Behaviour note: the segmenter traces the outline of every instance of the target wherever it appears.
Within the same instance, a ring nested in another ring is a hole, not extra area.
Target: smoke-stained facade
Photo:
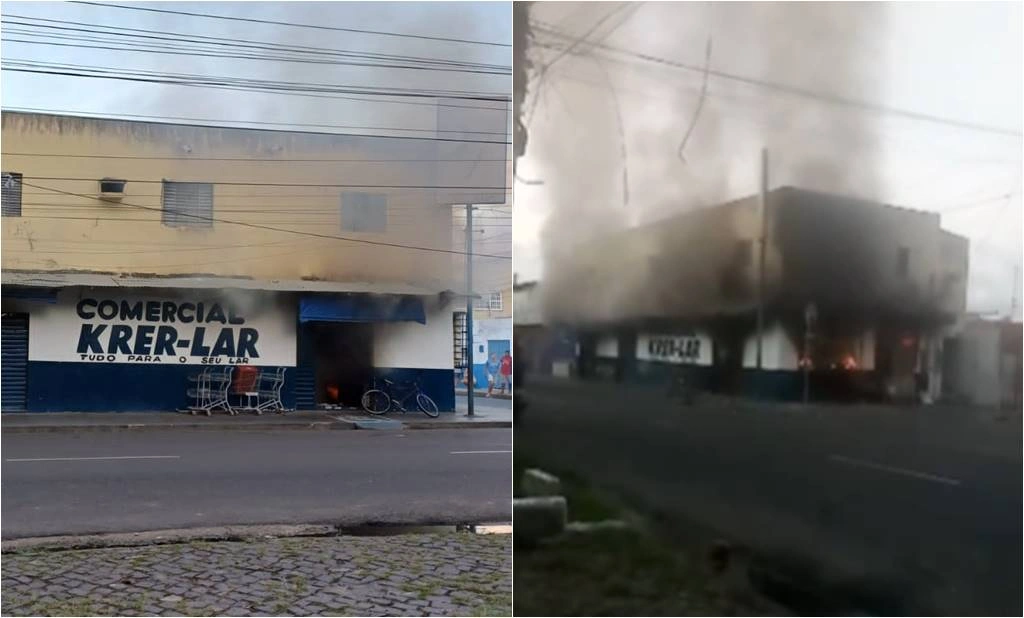
[[[285,401],[300,409],[322,403],[357,406],[363,388],[380,375],[417,381],[443,410],[453,410],[453,312],[463,281],[464,258],[452,244],[452,205],[465,199],[503,201],[507,184],[506,140],[448,136],[451,141],[198,126],[4,112],[3,284],[4,345],[25,354],[4,355],[4,411],[141,411],[181,409],[187,405],[188,378],[202,366],[253,365],[268,369],[286,368]],[[506,131],[507,107],[495,110],[496,133]],[[459,128],[475,135],[484,121],[475,119]]]
[[[934,397],[940,393],[942,339],[965,313],[968,240],[941,229],[939,215],[790,187],[769,192],[765,219],[764,320],[761,369],[775,373],[779,396],[792,395],[803,361],[822,374],[818,384],[838,378],[824,374],[843,369],[860,383],[844,386],[851,396],[908,397],[923,386]],[[574,254],[574,266],[558,270],[544,282],[544,316],[548,322],[573,325],[585,332],[580,370],[623,379],[630,375],[659,374],[665,365],[651,366],[651,357],[679,358],[707,368],[701,380],[712,390],[736,391],[756,364],[756,317],[759,279],[758,254],[761,225],[759,197],[753,197],[681,215],[567,249]],[[812,304],[816,315],[809,341],[806,312]],[[611,334],[618,339],[615,347],[600,343]]]

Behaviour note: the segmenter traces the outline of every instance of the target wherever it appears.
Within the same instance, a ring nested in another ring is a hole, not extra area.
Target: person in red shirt
[[[509,392],[511,395],[512,385],[511,381],[512,369],[512,358],[509,351],[506,351],[500,362],[501,388],[500,393],[504,394],[506,385],[508,386]]]

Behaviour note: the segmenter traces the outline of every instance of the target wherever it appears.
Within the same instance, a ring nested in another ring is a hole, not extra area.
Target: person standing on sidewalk
[[[512,374],[512,357],[509,351],[507,349],[500,362],[501,388],[500,394],[504,395],[506,386],[507,384],[511,396],[512,386],[511,378]]]
[[[495,384],[499,377],[500,364],[496,354],[492,353],[489,358],[485,366],[488,384],[486,396],[491,398]]]

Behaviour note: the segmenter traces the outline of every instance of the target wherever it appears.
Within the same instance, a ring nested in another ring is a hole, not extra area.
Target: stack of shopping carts
[[[188,410],[193,414],[202,413],[208,416],[215,410],[224,411],[233,416],[241,412],[252,412],[260,415],[265,411],[285,412],[286,408],[282,400],[282,392],[285,381],[286,368],[282,367],[271,370],[258,370],[253,377],[248,377],[244,382],[234,379],[241,366],[231,366],[220,368],[204,368],[200,373],[189,376],[190,386],[186,394],[193,401]]]

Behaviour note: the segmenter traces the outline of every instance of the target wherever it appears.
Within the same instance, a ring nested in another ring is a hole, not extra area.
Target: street
[[[302,523],[462,523],[511,521],[512,430],[506,429],[406,431],[185,431],[27,434],[3,435],[2,510],[4,539],[33,536],[132,531],[239,524]]]
[[[876,611],[932,611],[943,614],[988,612],[1015,615],[1021,612],[1022,549],[1021,430],[1019,410],[1009,421],[963,409],[937,407],[803,406],[742,406],[723,404],[688,407],[671,403],[658,392],[635,386],[537,380],[528,384],[530,407],[516,429],[517,453],[530,453],[559,469],[578,470],[660,522],[670,534],[708,538],[725,537],[771,555],[800,556],[816,566],[880,582]]]

